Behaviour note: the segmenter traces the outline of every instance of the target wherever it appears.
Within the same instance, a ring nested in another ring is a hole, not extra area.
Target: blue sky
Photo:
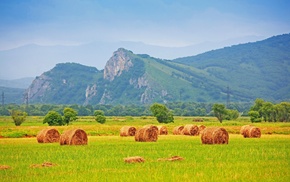
[[[190,45],[210,41],[221,41],[249,36],[264,37],[266,38],[271,36],[290,32],[290,0],[182,0],[178,1],[170,0],[0,0],[0,50],[5,50],[32,43],[43,45],[76,45],[96,41],[134,41],[148,44],[174,47]]]

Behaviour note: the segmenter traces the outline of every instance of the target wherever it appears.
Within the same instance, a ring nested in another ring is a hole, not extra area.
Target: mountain
[[[4,87],[0,86],[0,93],[1,103],[8,104],[14,103],[15,104],[20,104],[24,103],[24,97],[25,89],[17,88],[12,88]]]
[[[290,98],[290,39],[290,34],[285,34],[283,35],[275,36],[265,40],[253,43],[242,44],[204,53],[196,56],[181,58],[173,60],[175,62],[192,66],[201,71],[205,72],[218,82],[221,85],[230,87],[232,97],[242,94],[248,98],[248,100],[253,100],[254,98],[261,97],[267,100],[274,101],[282,100]]]
[[[207,52],[199,55],[171,60],[158,59],[145,54],[135,54],[131,51],[121,48],[114,52],[112,56],[107,62],[103,70],[99,70],[93,67],[90,67],[75,63],[64,63],[58,64],[52,69],[44,73],[40,76],[36,78],[26,92],[30,103],[76,104],[149,104],[155,102],[159,102],[163,103],[176,101],[189,102],[226,102],[228,99],[232,102],[251,102],[258,98],[262,98],[271,101],[276,101],[289,100],[290,96],[290,34],[286,34],[270,38],[259,42],[243,44]]]
[[[99,69],[104,69],[106,62],[113,52],[114,51],[121,47],[125,47],[135,53],[146,53],[154,57],[169,59],[202,53],[209,50],[220,48],[240,42],[247,42],[259,39],[262,37],[241,37],[243,38],[219,42],[207,42],[181,47],[170,47],[150,45],[139,42],[132,42],[128,41],[114,42],[97,41],[89,43],[77,45],[64,45],[44,46],[33,44],[25,45],[17,48],[6,50],[0,50],[0,79],[16,79],[26,77],[34,77],[41,74],[49,68],[51,68],[58,63],[67,62],[76,62],[84,65],[93,66]],[[15,64],[19,69],[15,69]]]
[[[26,93],[30,102],[43,103],[66,104],[80,104],[84,102],[86,98],[86,90],[88,86],[92,83],[96,82],[100,74],[98,74],[99,71],[95,68],[82,65],[75,63],[58,63],[54,68],[49,71],[45,72],[34,80],[30,86],[26,91]]]
[[[26,78],[16,79],[12,80],[8,80],[0,79],[0,85],[1,87],[12,88],[20,88],[24,89],[28,88],[34,79],[33,77],[28,77]]]

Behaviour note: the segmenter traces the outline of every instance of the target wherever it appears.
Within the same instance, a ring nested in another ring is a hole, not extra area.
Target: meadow
[[[261,123],[255,124],[262,129],[262,138],[243,138],[238,132],[241,125],[249,124],[248,118],[242,118],[238,121],[226,121],[221,124],[213,118],[205,118],[203,123],[194,123],[209,126],[222,126],[230,132],[229,145],[205,145],[201,144],[200,136],[192,136],[172,135],[171,131],[174,126],[191,123],[193,118],[176,118],[174,123],[166,125],[169,129],[169,135],[159,136],[157,142],[135,142],[134,137],[119,137],[119,127],[126,125],[142,126],[148,124],[159,124],[153,118],[113,117],[108,119],[105,125],[98,124],[90,117],[82,118],[68,126],[55,127],[61,132],[69,128],[82,128],[89,134],[88,145],[82,146],[60,146],[59,143],[41,144],[36,142],[35,134],[42,129],[49,127],[42,124],[41,117],[29,117],[26,123],[19,127],[13,126],[9,117],[0,117],[0,164],[11,168],[0,170],[0,181],[50,181],[54,180],[61,181],[290,181],[290,170],[290,123]],[[132,156],[140,156],[146,159],[144,163],[129,164],[124,162],[124,158]],[[185,159],[180,161],[159,161],[160,158],[168,158],[174,156],[179,156]],[[45,162],[53,163],[52,167],[40,167]]]

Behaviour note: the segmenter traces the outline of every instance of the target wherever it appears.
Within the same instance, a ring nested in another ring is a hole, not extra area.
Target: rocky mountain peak
[[[130,54],[132,54],[133,53],[123,48],[119,48],[118,50],[114,52],[112,57],[108,60],[104,69],[104,79],[112,81],[116,77],[121,75],[123,71],[128,71],[131,66],[132,68],[133,64],[131,60]]]

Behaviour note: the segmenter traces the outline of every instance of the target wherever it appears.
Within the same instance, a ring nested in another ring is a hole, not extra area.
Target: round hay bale
[[[120,136],[135,136],[136,130],[136,128],[132,126],[123,126],[120,130]]]
[[[241,127],[240,132],[241,135],[244,135],[245,128],[251,125],[245,125]]]
[[[244,137],[245,138],[259,138],[261,137],[261,133],[260,129],[254,126],[245,126],[242,134]]]
[[[206,127],[207,126],[201,125],[199,127],[198,125],[199,131],[199,133],[202,134],[204,130]]]
[[[198,136],[199,134],[199,130],[198,126],[190,124],[186,125],[185,125],[183,130],[182,131],[183,134],[185,135]]]
[[[209,128],[205,128],[201,136],[202,145],[203,144],[228,144],[229,136],[227,131],[223,128],[216,127],[213,127]]]
[[[158,134],[161,135],[167,135],[168,133],[167,127],[165,126],[157,126],[158,128]]]
[[[184,130],[184,126],[176,126],[178,127],[174,127],[173,132],[174,135],[181,135],[182,133],[183,128]]]
[[[135,141],[142,142],[156,142],[158,138],[158,128],[155,126],[145,126],[145,127],[138,129],[135,134]]]
[[[88,139],[87,135],[85,131],[81,129],[71,129],[73,130],[68,130],[63,132],[63,133],[60,137],[60,145],[87,145]]]
[[[58,130],[51,128],[53,129],[44,129],[39,132],[36,137],[39,144],[40,143],[50,143],[59,142],[60,138],[60,132],[59,134]]]

